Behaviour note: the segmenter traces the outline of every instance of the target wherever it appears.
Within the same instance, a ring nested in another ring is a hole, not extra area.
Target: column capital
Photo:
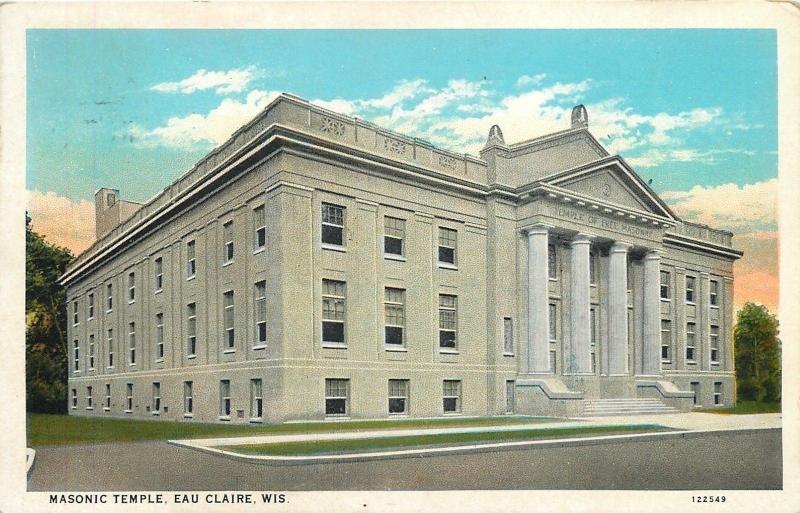
[[[644,257],[645,260],[660,260],[662,257],[664,253],[662,250],[658,249],[651,249],[649,250],[648,250]]]
[[[596,237],[585,233],[580,232],[575,234],[569,242],[571,245],[586,244],[590,244],[592,239]]]
[[[549,234],[549,231],[554,228],[554,226],[542,223],[538,223],[523,227],[520,231],[526,235],[536,235]]]
[[[610,247],[610,252],[615,253],[625,253],[629,251],[634,245],[623,241],[615,241]]]

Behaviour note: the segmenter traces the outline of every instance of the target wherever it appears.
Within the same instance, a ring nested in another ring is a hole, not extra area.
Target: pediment
[[[669,208],[638,176],[620,157],[613,157],[602,161],[597,165],[562,173],[545,178],[540,182],[556,186],[562,189],[595,199],[600,202],[616,205],[672,219],[677,219]]]

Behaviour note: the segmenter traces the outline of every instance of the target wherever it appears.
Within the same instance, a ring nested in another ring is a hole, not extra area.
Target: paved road
[[[713,433],[685,440],[635,441],[561,448],[541,448],[396,460],[275,467],[238,461],[158,442],[37,447],[36,461],[28,486],[31,491],[192,490],[342,490],[547,489],[780,489],[782,485],[781,452],[781,431],[776,429],[750,433]]]

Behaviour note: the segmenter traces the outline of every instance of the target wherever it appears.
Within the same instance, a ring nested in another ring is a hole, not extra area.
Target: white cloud
[[[225,94],[243,92],[251,81],[260,74],[259,68],[252,66],[248,67],[233,69],[226,71],[208,71],[204,69],[199,70],[189,77],[176,82],[165,82],[157,84],[150,88],[154,91],[172,93],[177,92],[188,94],[213,88],[217,94]]]
[[[516,83],[516,87],[533,86],[537,86],[543,82],[547,75],[544,73],[533,75],[523,75],[519,77]]]
[[[226,98],[215,108],[206,114],[193,113],[183,117],[170,117],[165,125],[148,130],[136,125],[129,129],[129,135],[133,137],[133,143],[140,147],[164,146],[188,149],[210,147],[226,141],[233,132],[253,118],[278,96],[279,92],[255,90],[249,93],[244,101]]]
[[[775,229],[777,221],[777,197],[778,179],[774,178],[769,180],[750,184],[739,185],[732,183],[709,187],[696,186],[687,191],[668,191],[659,195],[670,205],[677,215],[687,220],[736,231]]]
[[[46,237],[49,242],[70,249],[76,256],[95,241],[95,217],[94,204],[88,200],[73,201],[52,191],[44,192],[33,190],[27,192],[27,202],[26,207],[31,219],[31,226],[34,231]]]

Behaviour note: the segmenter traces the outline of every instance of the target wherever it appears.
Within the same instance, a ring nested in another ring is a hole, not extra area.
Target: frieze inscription
[[[552,207],[553,214],[557,217],[562,219],[599,227],[603,229],[615,232],[622,233],[644,238],[656,238],[660,235],[656,231],[641,226],[637,226],[591,213],[570,208],[558,205]]]

